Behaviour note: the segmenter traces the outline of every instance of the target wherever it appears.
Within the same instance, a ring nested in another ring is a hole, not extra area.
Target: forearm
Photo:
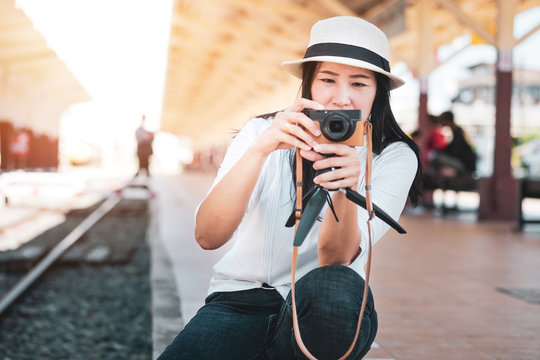
[[[325,215],[320,228],[318,242],[318,250],[319,262],[321,266],[340,264],[343,265],[348,265],[354,260],[361,250],[360,247],[361,235],[358,224],[357,211],[357,205],[347,199],[342,192],[336,191],[332,197],[334,205],[339,222],[336,221],[330,209],[328,209]]]
[[[269,154],[277,150],[298,147],[309,151],[315,143],[311,134],[318,136],[320,132],[314,122],[300,111],[306,107],[322,108],[322,105],[306,99],[299,99],[286,111],[276,113],[274,119],[264,131],[260,133],[252,144],[213,189],[201,205],[196,217],[195,237],[200,246],[205,249],[215,249],[226,243],[231,237],[239,225],[243,217],[265,161]]]
[[[265,160],[267,157],[252,146],[237,162],[213,189],[200,206],[196,216],[195,237],[200,246],[205,249],[215,249],[220,247],[228,241],[240,223],[245,213],[250,198]]]

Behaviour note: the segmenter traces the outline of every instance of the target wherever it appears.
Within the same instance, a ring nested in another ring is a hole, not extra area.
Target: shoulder
[[[247,121],[244,125],[239,131],[235,131],[231,143],[228,148],[227,153],[235,154],[239,156],[250,146],[254,143],[259,136],[270,124],[272,120],[263,118],[256,117],[251,119]]]
[[[412,148],[404,141],[396,141],[389,144],[384,148],[380,154],[380,156],[390,157],[403,158],[410,158],[416,161],[416,155]]]
[[[416,155],[412,148],[406,143],[402,141],[396,141],[386,146],[382,151],[382,152],[374,157],[375,162],[380,166],[387,167],[395,170],[402,169],[416,170],[418,166],[418,160]]]
[[[265,130],[272,122],[274,117],[266,118],[259,117],[255,117],[248,120],[249,121],[245,124],[244,128],[255,130]]]
[[[268,128],[274,118],[267,118],[255,117],[248,120],[238,133],[236,137],[245,138],[255,138],[261,133]]]

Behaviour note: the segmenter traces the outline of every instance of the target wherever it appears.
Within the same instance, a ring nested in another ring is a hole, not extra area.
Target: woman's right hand
[[[316,144],[313,136],[320,136],[320,131],[313,121],[302,112],[303,109],[308,108],[319,110],[325,109],[323,105],[311,100],[300,98],[292,105],[284,111],[277,112],[272,123],[266,131],[261,134],[254,145],[256,149],[266,156],[273,151],[280,149],[287,149],[295,147],[308,151],[312,149]]]
[[[308,153],[312,157],[317,155],[312,149],[316,144],[313,136],[319,136],[320,132],[316,124],[301,111],[305,108],[323,109],[322,104],[306,99],[298,99],[293,105],[284,111],[277,113],[272,123],[256,140],[212,190],[201,204],[196,216],[195,238],[203,249],[216,249],[229,241],[244,217],[250,198],[267,156],[272,152],[279,149],[288,149],[294,147],[298,147]]]

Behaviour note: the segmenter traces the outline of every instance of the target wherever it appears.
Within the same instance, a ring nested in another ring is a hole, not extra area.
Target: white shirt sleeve
[[[245,126],[241,130],[234,138],[227,150],[223,161],[218,170],[216,177],[207,194],[208,195],[213,189],[238,161],[255,141],[260,134],[270,125],[272,119],[254,118],[247,122]],[[260,190],[261,185],[260,182],[261,177],[259,177],[249,201],[248,206],[248,211],[252,204],[254,197]],[[200,208],[200,203],[195,212],[195,216]]]

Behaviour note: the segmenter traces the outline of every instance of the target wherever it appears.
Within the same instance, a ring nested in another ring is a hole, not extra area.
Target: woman
[[[354,147],[338,143],[318,144],[314,139],[321,134],[316,124],[301,111],[308,108],[332,110],[361,109],[363,118],[372,121],[374,157],[372,171],[372,201],[397,220],[409,196],[414,203],[418,199],[420,166],[418,148],[397,125],[389,105],[389,91],[404,82],[390,73],[388,64],[388,42],[381,30],[364,20],[353,17],[335,17],[317,22],[312,29],[309,46],[303,59],[282,63],[283,68],[302,79],[302,97],[286,110],[250,120],[238,134],[229,148],[211,190],[197,210],[195,236],[202,249],[215,249],[232,240],[235,245],[215,266],[206,303],[164,352],[159,359],[289,359],[304,358],[292,334],[290,279],[293,229],[284,226],[295,205],[294,153],[298,148],[303,160],[304,193],[316,184],[329,190],[350,188],[364,194],[365,146]],[[345,198],[341,191],[333,191],[331,196],[339,222],[325,208],[301,247],[296,275],[296,299],[302,337],[309,351],[319,359],[337,359],[347,351],[353,339],[362,300],[367,246],[367,212]],[[377,332],[377,317],[370,291],[359,338],[349,359],[360,359],[368,352]],[[390,227],[377,218],[371,222],[373,242],[377,241]],[[315,176],[315,170],[334,167],[334,170]]]

